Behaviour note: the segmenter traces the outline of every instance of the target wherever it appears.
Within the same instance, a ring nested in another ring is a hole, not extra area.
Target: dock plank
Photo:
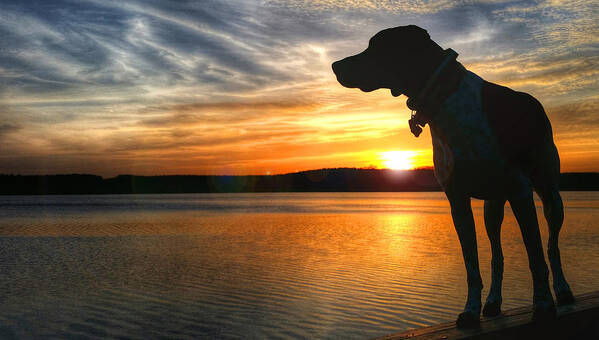
[[[557,307],[558,316],[555,321],[548,323],[532,323],[532,306],[521,307],[505,311],[500,315],[495,317],[481,317],[480,327],[471,329],[460,329],[456,327],[455,322],[450,322],[422,328],[401,332],[379,337],[373,340],[403,340],[407,339],[414,340],[463,339],[599,339],[599,291],[576,295],[574,304]]]

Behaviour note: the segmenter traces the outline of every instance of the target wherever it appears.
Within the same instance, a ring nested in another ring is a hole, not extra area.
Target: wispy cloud
[[[0,51],[0,130],[0,172],[93,172],[108,175],[125,172],[148,173],[247,173],[280,172],[333,166],[367,166],[379,152],[389,150],[430,150],[427,135],[415,140],[407,131],[408,112],[403,101],[392,98],[387,92],[362,93],[338,86],[329,68],[332,61],[364,49],[368,38],[382,28],[415,23],[426,28],[439,45],[456,49],[465,65],[487,79],[531,93],[543,102],[553,123],[565,170],[576,170],[597,164],[595,156],[581,157],[575,145],[584,144],[590,155],[599,155],[599,146],[592,140],[599,128],[599,121],[595,118],[598,82],[599,34],[596,5],[583,1],[312,1],[96,1],[9,1],[0,2],[0,35],[3,41]]]
[[[0,138],[1,138],[5,135],[15,132],[21,129],[21,127],[20,126],[8,123],[2,123],[4,124],[0,124]]]

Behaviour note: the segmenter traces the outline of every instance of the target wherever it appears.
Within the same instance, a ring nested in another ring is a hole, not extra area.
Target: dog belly
[[[476,160],[459,158],[447,144],[437,141],[433,149],[434,172],[439,183],[448,195],[464,195],[481,199],[504,199],[521,197],[531,190],[532,186],[528,178],[513,168],[506,166],[506,162],[499,159],[480,159]]]

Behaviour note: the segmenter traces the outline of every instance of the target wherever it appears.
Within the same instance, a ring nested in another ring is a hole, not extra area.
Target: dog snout
[[[337,77],[338,78],[344,74],[346,72],[343,72],[344,66],[343,64],[344,60],[341,60],[333,62],[332,67],[334,73]]]
[[[346,87],[357,87],[356,81],[357,82],[356,76],[352,72],[353,69],[351,57],[350,57],[334,62],[332,66],[333,71],[337,78],[337,81],[342,85]]]
[[[340,61],[336,61],[332,63],[332,68],[333,72],[337,75],[338,74],[339,64],[340,66]]]

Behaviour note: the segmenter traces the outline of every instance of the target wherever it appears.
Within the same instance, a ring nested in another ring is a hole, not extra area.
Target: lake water
[[[457,236],[451,223],[448,204],[442,193],[268,193],[246,194],[128,195],[100,196],[0,196],[0,338],[283,338],[366,338],[454,319],[466,300],[465,273]],[[575,295],[599,289],[599,192],[565,192],[566,219],[560,242],[564,270]],[[514,218],[508,206],[501,236],[505,255],[504,309],[531,304],[532,286],[525,250]],[[490,252],[482,221],[482,201],[473,201],[485,295],[490,285]],[[548,237],[545,221],[540,219],[544,243]],[[543,214],[537,201],[539,217]]]

